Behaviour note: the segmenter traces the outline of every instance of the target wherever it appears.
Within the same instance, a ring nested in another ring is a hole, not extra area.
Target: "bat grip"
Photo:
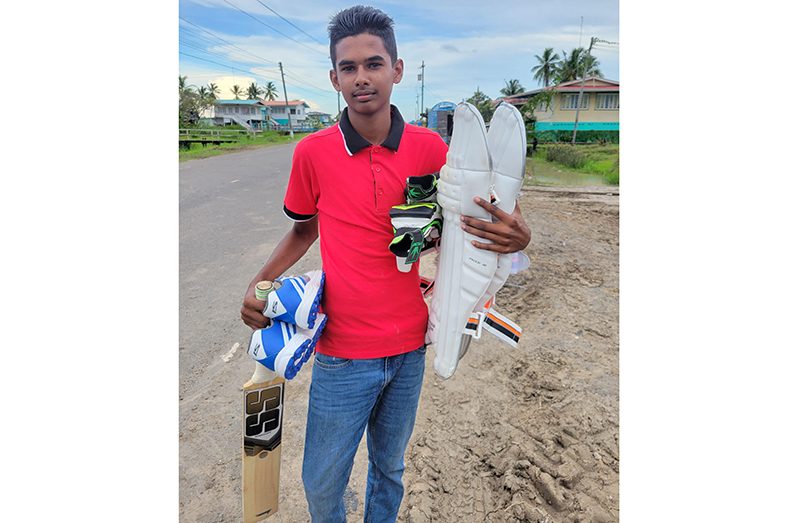
[[[277,374],[269,369],[265,366],[255,361],[255,369],[251,381],[254,383],[261,383],[273,380],[277,377]]]

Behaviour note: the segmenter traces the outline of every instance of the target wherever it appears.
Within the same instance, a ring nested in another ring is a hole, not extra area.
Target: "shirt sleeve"
[[[306,144],[303,139],[297,146],[293,155],[291,171],[284,201],[284,212],[287,217],[295,221],[307,221],[316,216],[318,212],[317,205],[319,194],[318,182]]]

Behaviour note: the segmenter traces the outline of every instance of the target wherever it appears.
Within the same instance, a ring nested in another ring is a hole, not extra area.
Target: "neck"
[[[391,107],[387,103],[386,106],[375,113],[368,115],[347,111],[350,122],[355,130],[365,139],[372,144],[378,145],[384,142],[387,138],[390,131],[391,123]]]

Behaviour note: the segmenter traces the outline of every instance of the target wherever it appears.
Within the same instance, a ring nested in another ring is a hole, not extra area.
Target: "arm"
[[[241,318],[245,324],[254,329],[264,328],[269,324],[269,320],[261,313],[265,302],[255,299],[255,287],[258,282],[264,280],[273,280],[281,275],[297,262],[307,251],[318,237],[318,216],[307,221],[294,223],[291,230],[286,234],[274,250],[268,260],[250,283],[245,294],[241,311]]]
[[[474,241],[472,243],[475,247],[486,250],[490,250],[501,253],[512,253],[522,250],[529,244],[531,237],[531,232],[522,215],[517,201],[512,214],[508,214],[496,206],[477,197],[473,200],[500,221],[494,223],[486,222],[479,219],[463,216],[461,218],[461,226],[466,232],[492,241],[494,243],[486,243]]]

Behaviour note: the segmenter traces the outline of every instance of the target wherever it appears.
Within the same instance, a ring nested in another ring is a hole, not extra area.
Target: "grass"
[[[529,157],[528,166],[528,183],[535,185],[619,185],[619,144],[598,145],[594,144],[573,146],[561,144],[553,145],[540,145],[534,155]]]
[[[293,141],[289,135],[284,135],[276,131],[265,131],[254,136],[248,135],[243,135],[240,141],[231,143],[225,143],[217,145],[209,144],[205,145],[197,143],[191,145],[190,149],[179,148],[179,161],[205,158],[243,150],[273,145],[295,142],[307,135],[307,133],[295,133]]]

